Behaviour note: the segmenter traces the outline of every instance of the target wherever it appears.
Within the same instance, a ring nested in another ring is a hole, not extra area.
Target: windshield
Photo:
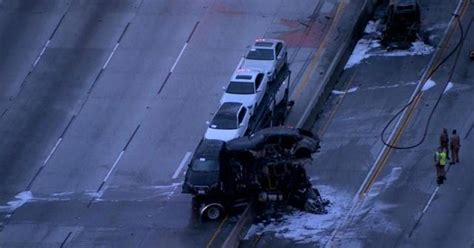
[[[207,160],[203,158],[198,158],[200,159],[194,159],[192,163],[192,169],[195,171],[218,171],[219,169],[219,162],[216,160]]]
[[[251,49],[248,53],[246,57],[246,59],[255,60],[274,60],[273,50],[271,49]]]
[[[235,94],[253,94],[255,93],[254,84],[249,82],[241,82],[231,81],[228,86],[226,92],[226,93]]]
[[[237,129],[237,122],[236,118],[228,118],[216,116],[212,121],[210,125],[210,128],[215,129]]]

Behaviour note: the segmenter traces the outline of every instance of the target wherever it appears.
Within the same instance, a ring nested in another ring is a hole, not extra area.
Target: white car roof
[[[280,42],[284,44],[286,43],[282,40],[274,39],[256,39],[254,43],[251,47],[251,49],[259,48],[274,49],[274,48],[278,42]]]
[[[249,82],[255,82],[255,79],[259,73],[262,73],[260,71],[253,69],[237,69],[233,74],[230,81]]]

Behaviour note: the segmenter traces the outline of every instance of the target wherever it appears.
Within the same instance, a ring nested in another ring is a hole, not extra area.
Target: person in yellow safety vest
[[[445,168],[447,161],[447,154],[444,148],[440,146],[435,154],[436,169],[437,179],[437,181],[438,185],[443,183],[446,178]]]

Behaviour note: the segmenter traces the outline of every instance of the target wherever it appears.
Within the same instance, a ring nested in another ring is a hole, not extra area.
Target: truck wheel
[[[217,206],[212,206],[207,209],[205,215],[206,213],[206,218],[208,218],[210,220],[216,220],[222,217],[222,212],[223,212],[221,208]]]
[[[224,211],[223,207],[221,204],[215,203],[213,203],[202,207],[201,211],[201,216],[204,217],[209,220],[213,221],[222,218]]]

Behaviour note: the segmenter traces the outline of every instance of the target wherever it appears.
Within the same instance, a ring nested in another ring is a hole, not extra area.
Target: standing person
[[[437,180],[438,185],[442,184],[446,178],[445,171],[445,167],[447,160],[447,155],[444,149],[445,148],[439,147],[435,155],[436,168]]]
[[[440,146],[445,149],[448,161],[450,159],[449,154],[449,138],[448,133],[446,128],[443,128],[442,134],[440,136]]]
[[[451,164],[459,163],[459,150],[461,145],[460,142],[460,138],[455,128],[452,132],[452,135],[450,140],[450,144],[452,159]]]

